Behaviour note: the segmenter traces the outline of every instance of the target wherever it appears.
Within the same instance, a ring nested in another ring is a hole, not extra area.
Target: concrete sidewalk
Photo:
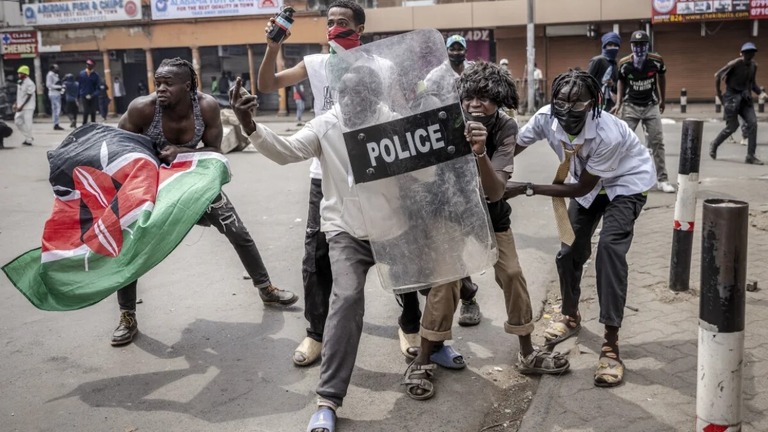
[[[690,292],[674,293],[668,289],[674,202],[659,202],[659,194],[652,194],[649,203],[637,221],[633,244],[628,256],[630,274],[627,304],[637,310],[627,308],[620,335],[621,353],[626,368],[624,384],[611,390],[593,386],[593,377],[601,346],[604,327],[598,322],[599,308],[596,295],[594,262],[587,263],[583,280],[581,310],[584,327],[578,336],[560,344],[556,350],[570,353],[571,371],[564,376],[544,376],[519,429],[526,432],[548,431],[689,431],[694,429],[696,414],[697,354],[701,232],[698,224],[695,232]],[[766,288],[768,281],[768,188],[768,175],[755,178],[710,178],[702,180],[699,190],[697,224],[701,221],[702,201],[710,197],[748,199],[750,203],[750,226],[748,245],[748,280],[758,280],[762,290],[747,292],[745,362],[743,381],[743,426],[745,431],[768,431],[768,394],[764,390],[768,385],[768,334],[762,332],[760,326],[768,320]],[[545,311],[554,317],[560,299],[553,298]],[[541,320],[537,326],[538,337],[549,320]]]

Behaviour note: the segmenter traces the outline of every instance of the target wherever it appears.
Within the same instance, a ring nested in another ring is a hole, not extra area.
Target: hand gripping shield
[[[442,95],[428,90],[424,80],[432,72],[450,68],[442,36],[435,30],[418,30],[384,39],[347,51],[338,51],[330,56],[326,71],[336,102],[333,108],[342,124],[349,161],[348,175],[350,187],[355,186],[359,197],[361,215],[374,255],[381,284],[387,290],[402,293],[450,282],[491,267],[497,261],[497,250],[474,156],[464,136],[464,119],[455,86],[455,76],[445,75],[451,81]]]

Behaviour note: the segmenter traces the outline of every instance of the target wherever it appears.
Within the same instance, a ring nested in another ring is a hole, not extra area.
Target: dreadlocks
[[[191,84],[190,92],[194,95],[197,95],[197,75],[192,64],[181,58],[177,57],[170,59],[164,59],[159,65],[158,69],[165,67],[170,68],[179,69],[188,73]]]
[[[586,91],[590,97],[592,102],[592,120],[599,118],[601,113],[601,87],[599,82],[591,75],[584,71],[571,69],[567,72],[559,75],[553,80],[551,101],[555,100],[563,90],[568,90],[565,100],[570,100],[571,96],[575,94],[580,95]],[[552,107],[551,115],[554,115],[554,107]]]
[[[456,86],[459,93],[460,99],[475,97],[488,98],[497,105],[516,110],[519,102],[516,86],[510,74],[493,63],[478,60],[464,71],[464,73],[457,79]]]

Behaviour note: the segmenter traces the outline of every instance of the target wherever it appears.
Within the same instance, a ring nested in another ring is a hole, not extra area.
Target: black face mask
[[[448,54],[450,62],[457,65],[462,63],[466,60],[466,55],[467,54],[464,53],[460,54]]]
[[[574,136],[579,134],[583,129],[587,121],[587,117],[592,110],[577,111],[567,110],[564,111],[553,108],[553,113],[559,124],[567,134]]]

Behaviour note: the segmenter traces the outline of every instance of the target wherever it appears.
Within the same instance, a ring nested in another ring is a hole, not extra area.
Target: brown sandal
[[[406,385],[406,392],[409,397],[416,400],[427,400],[434,396],[435,392],[433,384],[430,380],[434,375],[434,371],[436,367],[434,363],[422,365],[418,365],[412,362],[408,367],[405,373],[405,378],[401,385]],[[415,392],[419,389],[424,391],[423,395]]]

